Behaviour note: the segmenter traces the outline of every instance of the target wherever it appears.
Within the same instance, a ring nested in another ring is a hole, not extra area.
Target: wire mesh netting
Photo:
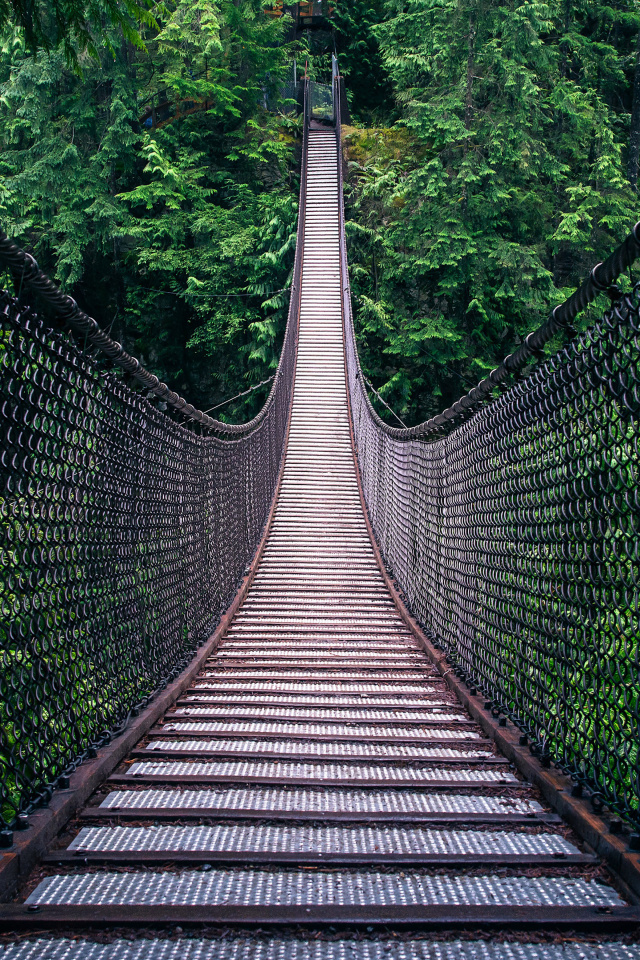
[[[0,578],[0,823],[11,824],[17,815],[48,799],[57,782],[122,728],[131,716],[190,661],[198,645],[212,633],[236,591],[263,532],[277,483],[291,404],[297,342],[302,243],[298,242],[292,284],[288,325],[273,389],[258,416],[245,425],[223,425],[186,404],[94,327],[95,321],[80,313],[75,338],[69,326],[44,319],[0,291],[0,408],[2,439],[0,466],[0,519],[2,535]],[[61,296],[28,256],[6,241],[2,253],[15,271],[22,260],[47,299],[75,308],[74,302]],[[105,364],[104,355],[92,356],[84,349],[83,329],[130,373],[129,377],[153,386],[146,395],[136,391]],[[184,423],[177,422],[149,402],[153,393],[165,398]],[[297,240],[304,221],[304,175]]]
[[[334,88],[334,84],[325,84],[314,81],[309,81],[309,110],[311,119],[332,123],[335,121],[334,100],[333,92]]]
[[[417,619],[458,668],[531,737],[533,749],[546,762],[553,760],[596,792],[596,797],[629,818],[639,820],[640,774],[640,454],[638,420],[640,409],[640,285],[620,300],[600,321],[497,398],[435,441],[395,439],[372,410],[360,372],[350,315],[346,326],[349,385],[359,463],[370,516],[385,561]]]
[[[198,642],[208,637],[232,597],[259,540],[272,501],[286,431],[295,357],[295,331],[289,330],[276,386],[266,414],[247,435],[233,441],[199,435],[170,419],[113,374],[105,372],[64,334],[55,331],[5,295],[2,301],[2,342],[0,365],[3,446],[0,495],[2,530],[0,704],[1,727],[0,776],[3,820],[9,822],[70,767],[114,732],[131,710],[172,679],[191,658]]]
[[[436,646],[444,650],[457,673],[485,694],[496,716],[506,714],[527,734],[532,752],[546,765],[554,762],[590,791],[595,807],[605,804],[638,826],[640,818],[640,281],[624,296],[614,282],[640,255],[640,224],[564,303],[477,387],[443,413],[418,426],[402,429],[385,424],[371,405],[359,361],[350,296],[342,194],[342,167],[339,163],[343,309],[348,389],[360,477],[372,525],[386,565],[408,606]],[[561,331],[572,333],[571,320],[606,289],[612,306],[589,330],[571,340],[555,356],[535,362],[543,346]],[[337,100],[338,143],[342,124]]]

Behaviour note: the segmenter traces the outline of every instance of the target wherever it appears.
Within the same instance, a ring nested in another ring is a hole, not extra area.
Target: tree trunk
[[[640,142],[640,32],[639,34],[636,49],[632,109],[627,170],[628,179],[633,189],[637,189],[639,166]]]
[[[469,19],[468,48],[465,99],[465,127],[469,131],[473,118],[474,111],[473,104],[474,55],[474,50],[476,31],[475,17],[474,12]]]
[[[467,135],[464,140],[463,151],[463,157],[465,161],[469,148],[469,133],[474,116],[473,95],[474,63],[474,51],[476,32],[475,9],[470,12],[467,42],[468,53],[467,57],[464,120]],[[466,214],[468,201],[467,184],[463,181],[462,188],[462,212]]]
[[[571,0],[565,0],[564,7],[564,37],[560,44],[561,52],[561,62],[560,71],[563,78],[566,79],[569,75],[569,45],[568,36],[570,31],[572,16],[572,5]]]

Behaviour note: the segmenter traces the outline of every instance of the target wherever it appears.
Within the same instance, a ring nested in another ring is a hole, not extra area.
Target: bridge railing
[[[383,422],[372,407],[360,368],[351,310],[345,237],[341,228],[344,321],[350,403],[361,478],[372,525],[387,566],[411,610],[433,642],[445,651],[459,676],[473,684],[491,702],[495,715],[506,715],[518,725],[544,764],[554,763],[572,775],[578,787],[589,787],[595,806],[605,804],[634,823],[640,822],[640,283],[627,296],[610,286],[619,273],[633,262],[640,249],[639,224],[625,242],[546,323],[478,387],[443,414],[411,429],[394,428]],[[567,344],[555,356],[539,359],[527,370],[541,348],[603,289],[609,288],[613,306],[587,331],[577,336],[569,327]]]
[[[223,424],[193,408],[130,357],[40,271],[34,261],[1,235],[0,257],[22,284],[35,290],[50,309],[41,317],[5,292],[0,298],[0,401],[2,440],[0,463],[0,522],[2,535],[0,657],[0,821],[10,826],[16,815],[47,799],[57,782],[122,728],[132,714],[182,669],[212,632],[231,600],[260,539],[276,487],[291,406],[298,334],[305,192],[303,168],[296,256],[287,329],[277,374],[265,406],[249,424]],[[176,422],[149,402],[155,396],[196,428]],[[129,383],[104,367],[105,356],[128,375]],[[85,348],[100,354],[100,363]]]

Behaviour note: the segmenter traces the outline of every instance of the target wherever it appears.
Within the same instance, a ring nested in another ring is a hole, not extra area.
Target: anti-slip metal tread
[[[256,621],[263,623],[267,618],[286,617],[290,625],[293,618],[304,617],[305,621],[316,616],[323,616],[323,627],[329,621],[334,622],[338,619],[336,615],[343,611],[345,603],[349,604],[349,618],[340,620],[340,624],[364,623],[369,628],[384,618],[382,625],[386,626],[390,615],[386,606],[379,603],[374,595],[369,595],[363,600],[355,596],[333,597],[326,594],[317,595],[313,594],[290,596],[284,603],[265,594],[253,599],[243,615],[242,624],[254,625]],[[386,631],[382,642],[411,647],[411,639],[403,636],[394,636],[390,631]]]
[[[304,694],[287,691],[268,693],[229,692],[213,688],[193,687],[178,701],[180,710],[191,705],[204,705],[215,706],[227,704],[257,706],[273,706],[290,707],[301,710],[307,707],[325,709],[334,707],[340,710],[356,710],[368,705],[378,709],[382,708],[403,711],[414,717],[416,712],[432,708],[448,708],[451,704],[451,700],[442,698],[436,694],[426,695],[420,699],[401,698],[396,696],[329,694]]]
[[[117,940],[111,943],[102,943],[85,940],[38,940],[0,946],[0,960],[638,960],[638,945],[607,941],[599,944],[586,942],[540,943],[514,942],[491,943],[484,940],[438,941],[423,939],[400,940],[384,939],[367,940],[361,939],[268,939],[245,937],[241,939],[190,940]]]
[[[377,634],[374,643],[370,631],[365,639],[359,643],[346,642],[356,636],[363,636],[364,630],[356,627],[350,635],[345,629],[328,631],[326,636],[308,636],[303,630],[275,629],[275,635],[263,628],[256,630],[252,639],[245,642],[233,638],[233,642],[226,644],[218,651],[217,658],[228,656],[236,657],[268,655],[273,656],[287,656],[297,652],[302,658],[320,656],[325,660],[327,656],[350,657],[358,657],[366,653],[369,657],[398,660],[408,658],[411,662],[415,656],[422,658],[419,653],[407,654],[402,644],[389,634],[389,643],[379,643]],[[394,643],[397,649],[393,649]]]
[[[409,721],[413,723],[430,722],[448,722],[468,719],[462,711],[455,713],[449,712],[446,704],[440,708],[433,706],[430,710],[423,704],[423,709],[418,715],[392,707],[385,709],[370,707],[366,709],[335,707],[319,708],[291,706],[286,707],[270,706],[249,706],[244,704],[236,706],[221,707],[192,705],[178,707],[169,717],[178,717],[182,715],[196,716],[205,718],[222,716],[229,717],[237,713],[247,717],[253,716],[287,718],[295,719],[322,720],[385,720],[389,722],[398,722]]]
[[[207,665],[200,675],[199,684],[208,684],[215,682],[216,686],[241,682],[247,690],[264,689],[274,683],[290,684],[304,680],[305,689],[327,689],[328,685],[333,684],[354,685],[354,691],[361,689],[378,689],[381,685],[389,689],[389,676],[386,670],[380,669],[380,678],[362,670],[338,670],[333,673],[325,673],[313,676],[308,669],[302,671],[292,666],[290,669],[277,671],[261,670],[258,678],[254,671],[249,672],[241,668],[230,668],[226,664],[223,669],[212,670],[212,661],[208,661]],[[412,693],[432,689],[437,677],[433,670],[425,672],[412,671],[394,672],[393,677],[394,691],[397,687],[398,692],[408,691]],[[424,681],[424,687],[418,684]]]
[[[229,638],[243,633],[257,630],[267,626],[289,629],[317,628],[344,630],[348,632],[354,632],[362,629],[385,635],[385,639],[397,638],[399,644],[403,645],[408,649],[412,648],[417,649],[416,641],[405,625],[400,622],[397,617],[377,607],[369,611],[352,609],[319,607],[315,610],[311,608],[296,612],[294,623],[289,611],[250,607],[238,615],[227,635],[226,646]],[[312,551],[317,554],[317,548],[311,546]]]
[[[230,720],[225,722],[221,721],[202,722],[196,721],[167,721],[163,730],[176,732],[179,728],[184,733],[218,733],[227,734],[309,738],[314,737],[396,740],[403,739],[412,741],[425,740],[480,740],[480,733],[461,724],[459,729],[451,729],[431,727],[424,729],[409,727],[366,724],[334,724],[284,722],[236,721]]]
[[[517,778],[510,771],[499,768],[473,769],[438,767],[414,767],[402,765],[393,766],[385,763],[364,765],[326,762],[322,763],[285,761],[275,764],[271,761],[262,762],[237,760],[203,762],[197,761],[150,761],[135,762],[127,769],[127,777],[151,777],[202,779],[207,778],[220,779],[232,777],[236,780],[291,780],[316,781],[332,785],[336,782],[391,783],[430,783],[463,785],[486,784],[519,784]]]
[[[307,638],[297,637],[302,650],[296,651],[295,647],[279,648],[274,641],[275,637],[269,637],[264,634],[256,634],[256,639],[251,647],[244,650],[230,649],[227,654],[221,649],[212,663],[220,666],[251,667],[259,661],[262,665],[274,669],[280,664],[286,667],[300,662],[326,669],[337,669],[341,667],[364,670],[378,669],[409,670],[428,666],[419,652],[397,654],[392,651],[387,653],[370,651],[365,643],[360,647],[349,647],[345,645],[334,649],[329,644],[309,645],[301,641]]]
[[[226,642],[220,647],[217,656],[225,652],[236,651],[240,653],[262,648],[262,643],[269,652],[282,650],[283,654],[296,646],[314,651],[319,647],[323,654],[360,655],[369,651],[370,655],[385,653],[395,658],[406,657],[411,661],[415,656],[424,659],[423,654],[394,628],[385,631],[372,623],[325,623],[291,624],[297,613],[291,612],[287,623],[280,624],[266,621],[246,625],[230,634]]]
[[[233,687],[233,676],[215,683],[211,680],[203,679],[201,675],[189,690],[194,692],[211,691],[219,692],[224,695],[227,691],[240,692],[263,691],[269,693],[300,695],[331,695],[336,694],[355,698],[375,696],[396,697],[430,696],[446,691],[446,686],[431,681],[418,685],[412,685],[347,682],[321,682],[310,680],[305,683],[296,683],[283,680],[257,680],[253,679],[243,682],[241,686]]]
[[[164,739],[150,741],[146,750],[167,754],[180,753],[199,754],[206,753],[229,754],[244,754],[289,756],[293,755],[319,759],[327,757],[346,758],[363,758],[382,757],[386,760],[426,760],[485,761],[494,758],[494,751],[489,747],[482,749],[470,746],[464,749],[439,746],[427,746],[407,744],[390,741],[379,745],[363,742],[322,740],[314,741],[220,739],[216,740],[178,740]],[[141,753],[140,747],[135,753]]]
[[[281,905],[308,904],[399,905],[403,904],[478,905],[618,906],[624,904],[614,889],[606,885],[576,877],[432,876],[406,868],[401,872],[380,872],[371,870],[309,871],[287,869],[276,872],[263,870],[215,869],[207,872],[187,871],[180,873],[98,873],[78,875],[57,875],[45,878],[27,899],[26,904],[192,904]]]
[[[274,634],[273,644],[289,648],[294,642],[307,646],[316,640],[337,649],[353,649],[357,652],[378,647],[391,652],[396,656],[417,654],[424,659],[424,655],[411,636],[394,624],[381,623],[377,617],[369,619],[353,616],[337,620],[335,616],[323,618],[305,617],[297,613],[280,618],[269,616],[241,621],[228,632],[227,637],[220,648],[219,653],[230,647],[244,647],[267,634]]]
[[[404,670],[407,658],[403,657],[397,661],[392,657],[371,657],[367,654],[357,655],[333,656],[329,660],[321,650],[316,657],[305,653],[297,655],[292,651],[288,656],[274,653],[272,657],[262,653],[254,655],[248,654],[243,655],[235,654],[218,658],[221,665],[231,664],[235,666],[241,666],[245,669],[260,669],[264,667],[272,669],[285,668],[290,665],[304,665],[308,668],[331,670],[341,666],[350,667],[357,667],[361,670],[376,671],[387,673]],[[410,660],[414,665],[421,662],[418,656]]]
[[[447,858],[473,856],[530,858],[533,863],[538,857],[579,856],[580,851],[560,835],[552,833],[531,834],[520,832],[457,830],[441,830],[424,826],[344,825],[225,824],[214,825],[174,826],[99,826],[83,827],[67,849],[74,852],[162,852],[167,854],[185,852],[228,854],[297,854],[331,856],[369,856],[377,858],[399,856],[439,856],[445,864]]]
[[[385,652],[396,657],[422,655],[416,646],[411,644],[394,628],[385,632],[383,628],[353,621],[319,623],[315,622],[291,624],[292,617],[290,613],[286,623],[280,624],[265,620],[255,624],[242,625],[242,628],[229,633],[227,639],[219,649],[217,656],[225,652],[261,649],[264,643],[269,651],[280,650],[286,651],[295,648],[316,650],[319,645],[323,654],[342,651],[343,655],[350,654],[358,655],[364,652],[374,653]]]
[[[341,667],[393,676],[396,672],[403,676],[408,674],[406,667],[402,666],[402,660],[398,663],[386,663],[384,658],[369,658],[365,656],[350,656],[340,657],[336,656],[328,660],[321,656],[315,657],[306,656],[297,657],[293,652],[289,657],[279,656],[252,656],[248,654],[242,657],[238,655],[218,660],[220,669],[237,667],[246,670],[258,670],[262,673],[265,667],[272,670],[286,670],[289,666],[293,669],[297,666],[303,665],[307,670],[311,667],[317,670],[334,670]],[[415,667],[420,661],[416,656],[409,665]],[[417,672],[409,675],[412,679],[417,678],[421,675]],[[425,672],[427,668],[425,663]]]
[[[174,809],[190,809],[212,812],[222,809],[242,812],[246,810],[262,810],[269,814],[275,811],[310,815],[348,813],[354,815],[397,814],[413,814],[508,815],[512,814],[535,815],[542,812],[541,804],[526,798],[513,798],[400,791],[366,791],[330,789],[261,787],[237,788],[195,790],[153,789],[137,791],[118,790],[110,792],[100,805],[99,810],[133,810],[140,809],[164,811]]]
[[[354,737],[337,738],[307,737],[281,739],[275,736],[220,738],[210,739],[208,733],[199,734],[192,731],[183,733],[167,724],[168,730],[164,728],[153,730],[162,739],[150,741],[148,747],[136,747],[132,755],[143,755],[147,757],[150,753],[229,754],[271,754],[281,756],[307,756],[313,759],[330,757],[347,758],[375,757],[384,759],[419,760],[468,761],[474,764],[478,759],[507,764],[506,759],[494,753],[489,743],[485,741],[453,741],[454,746],[444,745],[435,738],[431,741],[417,742],[413,740],[360,740]]]
[[[411,636],[404,633],[394,624],[379,623],[373,616],[369,619],[354,616],[340,620],[330,615],[325,620],[309,618],[305,620],[300,610],[290,611],[286,618],[266,617],[245,620],[232,629],[215,656],[230,648],[245,649],[265,641],[272,647],[281,647],[285,650],[295,644],[315,648],[316,642],[332,652],[343,649],[346,655],[352,651],[358,655],[370,649],[387,651],[396,657],[405,656],[412,660],[416,655],[424,661],[424,655]]]

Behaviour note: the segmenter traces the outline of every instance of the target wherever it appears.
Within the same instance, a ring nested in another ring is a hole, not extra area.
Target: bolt
[[[0,847],[5,849],[11,847],[13,843],[13,832],[9,830],[2,830],[0,833]]]
[[[640,833],[632,833],[629,838],[629,846],[631,850],[636,851],[640,851]]]

